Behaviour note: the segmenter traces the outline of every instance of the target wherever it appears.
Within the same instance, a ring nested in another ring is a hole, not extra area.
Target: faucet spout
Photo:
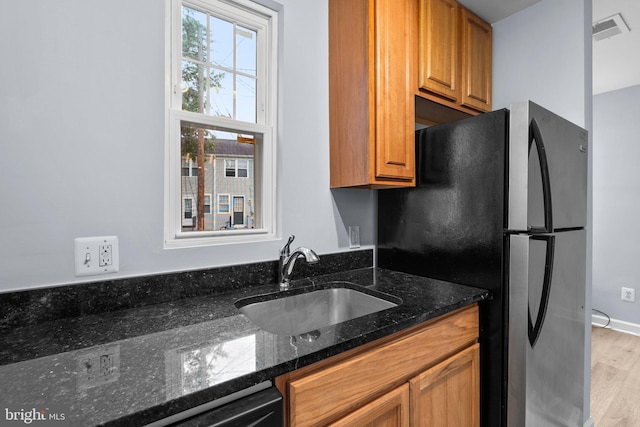
[[[279,274],[280,276],[280,289],[284,290],[288,289],[291,275],[295,266],[297,260],[301,258],[305,259],[307,263],[312,264],[319,262],[319,256],[311,249],[304,247],[299,247],[292,251],[291,254],[280,258]]]

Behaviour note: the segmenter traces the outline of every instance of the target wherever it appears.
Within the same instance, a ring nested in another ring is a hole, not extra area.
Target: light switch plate
[[[75,248],[75,276],[87,276],[114,273],[119,271],[119,248],[117,236],[103,236],[99,237],[89,237],[77,238],[74,240]]]

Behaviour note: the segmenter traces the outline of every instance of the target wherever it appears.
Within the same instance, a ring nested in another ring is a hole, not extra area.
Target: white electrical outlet
[[[633,288],[622,287],[621,290],[621,300],[631,302],[635,302],[635,289]]]
[[[98,275],[119,272],[119,255],[118,240],[117,236],[103,236],[101,237],[75,238],[75,245],[75,276],[85,276]]]
[[[99,244],[99,266],[102,267],[111,266],[113,261],[112,258],[112,244]]]
[[[359,248],[360,246],[360,237],[359,226],[349,226],[349,247],[352,248]]]

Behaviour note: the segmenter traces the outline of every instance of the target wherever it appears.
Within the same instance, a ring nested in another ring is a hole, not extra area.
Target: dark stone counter
[[[400,298],[403,302],[394,308],[320,329],[318,338],[311,343],[294,336],[280,336],[261,330],[235,308],[234,303],[237,299],[277,291],[273,284],[233,289],[211,295],[203,295],[155,304],[47,321],[4,329],[0,343],[0,403],[10,411],[44,410],[64,414],[66,425],[78,426],[107,425],[143,425],[189,409],[280,375],[487,298],[488,291],[386,270],[366,268],[294,281],[292,287],[312,290],[320,284],[332,281],[346,281]]]

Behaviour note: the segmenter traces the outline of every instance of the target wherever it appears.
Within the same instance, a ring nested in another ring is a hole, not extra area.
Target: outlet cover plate
[[[117,236],[102,236],[100,237],[89,237],[77,238],[74,240],[75,250],[75,275],[79,277],[114,273],[119,271],[119,248]],[[105,257],[105,248],[108,252],[108,257]]]
[[[349,246],[351,249],[360,248],[360,227],[358,226],[350,226],[348,227],[349,235]]]
[[[635,290],[634,288],[622,287],[621,290],[621,300],[631,302],[635,302]]]

